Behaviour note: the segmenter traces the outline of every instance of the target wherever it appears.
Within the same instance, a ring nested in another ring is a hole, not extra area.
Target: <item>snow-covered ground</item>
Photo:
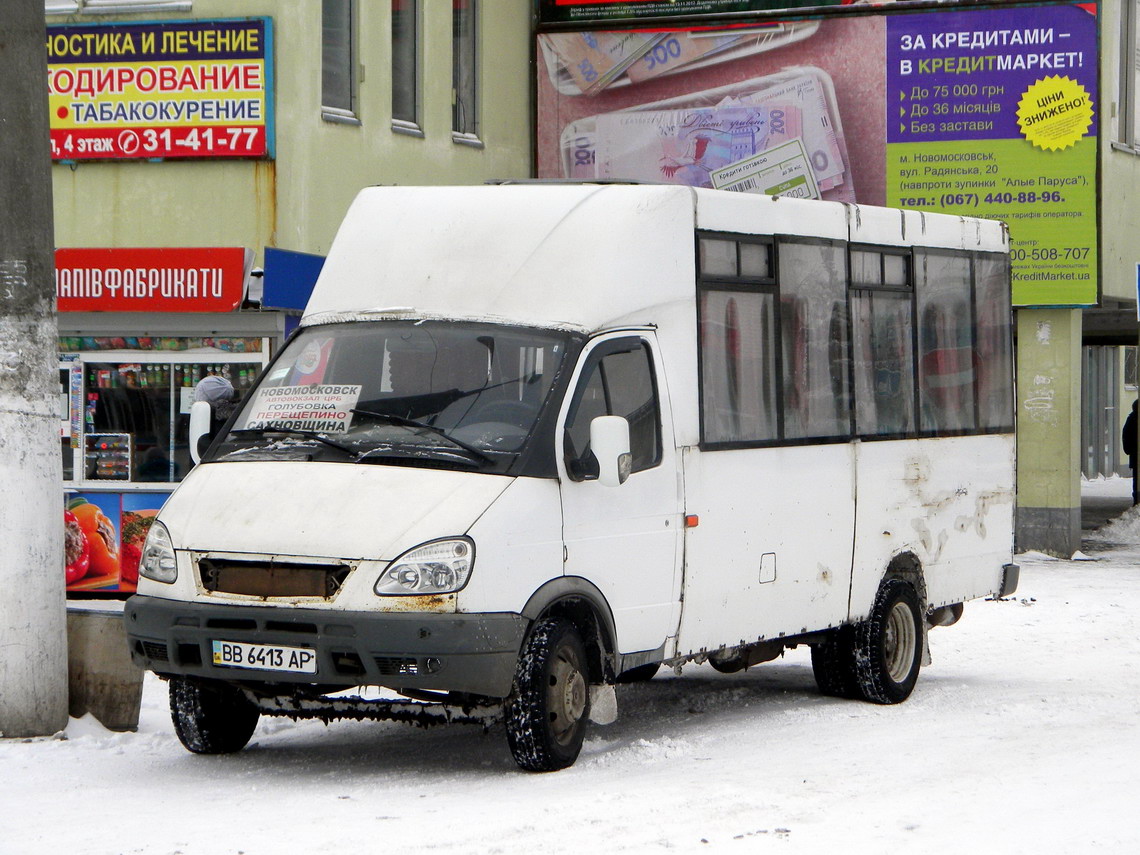
[[[262,721],[250,747],[236,756],[202,757],[186,753],[172,733],[163,683],[148,678],[137,733],[109,733],[90,717],[71,721],[64,738],[0,741],[0,854],[50,853],[192,855],[322,852],[592,853],[599,852],[880,852],[884,851],[1014,853],[1140,852],[1140,728],[1140,513],[1131,511],[1084,542],[1086,560],[1062,561],[1022,555],[1021,588],[1006,601],[970,603],[959,625],[930,632],[933,659],[908,702],[891,708],[824,698],[815,689],[806,649],[732,676],[697,666],[619,691],[620,720],[608,727],[593,727],[578,764],[560,773],[533,775],[515,769],[500,724],[486,733],[473,725],[421,730],[398,724]],[[1130,481],[1111,479],[1088,489],[1130,491]]]

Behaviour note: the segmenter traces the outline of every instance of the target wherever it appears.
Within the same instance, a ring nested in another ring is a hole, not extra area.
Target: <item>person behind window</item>
[[[201,380],[195,388],[194,397],[194,402],[205,401],[211,405],[211,415],[210,428],[208,436],[212,439],[218,432],[231,415],[238,400],[238,396],[229,380],[221,376],[209,375]]]

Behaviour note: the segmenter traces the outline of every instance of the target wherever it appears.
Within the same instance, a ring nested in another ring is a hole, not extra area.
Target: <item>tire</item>
[[[822,643],[813,645],[811,649],[811,662],[816,683],[821,693],[828,696],[847,699],[863,698],[856,678],[854,643],[853,644],[854,626],[844,626],[829,631],[826,640]]]
[[[537,622],[524,645],[516,670],[513,692],[504,707],[507,739],[512,754],[518,766],[527,771],[553,771],[571,766],[580,754],[589,713],[589,692],[585,648],[577,630],[569,621],[548,617]]]
[[[657,674],[661,666],[660,663],[652,663],[635,667],[624,672],[618,676],[616,682],[620,684],[627,684],[643,682],[648,682]]]
[[[258,708],[236,687],[218,681],[198,680],[186,677],[171,677],[169,689],[171,716],[177,736],[186,749],[196,754],[223,754],[238,752],[247,744],[253,733],[260,715]]]
[[[906,700],[913,690],[920,670],[923,650],[923,637],[918,597],[912,585],[900,579],[888,579],[880,586],[870,617],[853,628],[853,647],[856,683],[863,699],[878,704],[895,704]]]

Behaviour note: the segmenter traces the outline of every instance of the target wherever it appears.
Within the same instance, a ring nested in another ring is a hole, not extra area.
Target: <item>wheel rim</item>
[[[894,604],[889,613],[887,621],[884,642],[884,657],[886,669],[890,679],[896,683],[902,683],[909,674],[914,660],[917,640],[915,625],[911,611],[906,602],[899,601]]]
[[[587,685],[576,653],[571,648],[561,648],[555,658],[551,668],[547,696],[547,706],[552,734],[557,742],[562,745],[572,742],[575,729],[585,713],[587,697]]]

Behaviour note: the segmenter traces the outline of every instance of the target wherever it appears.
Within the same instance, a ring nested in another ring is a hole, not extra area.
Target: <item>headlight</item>
[[[468,538],[455,538],[426,543],[410,550],[389,564],[376,583],[374,590],[377,595],[414,595],[448,593],[460,590],[468,581],[474,563],[474,543]]]
[[[177,576],[177,568],[175,552],[168,531],[162,523],[155,521],[151,526],[144,544],[139,566],[140,575],[152,580],[165,583],[173,583]]]

